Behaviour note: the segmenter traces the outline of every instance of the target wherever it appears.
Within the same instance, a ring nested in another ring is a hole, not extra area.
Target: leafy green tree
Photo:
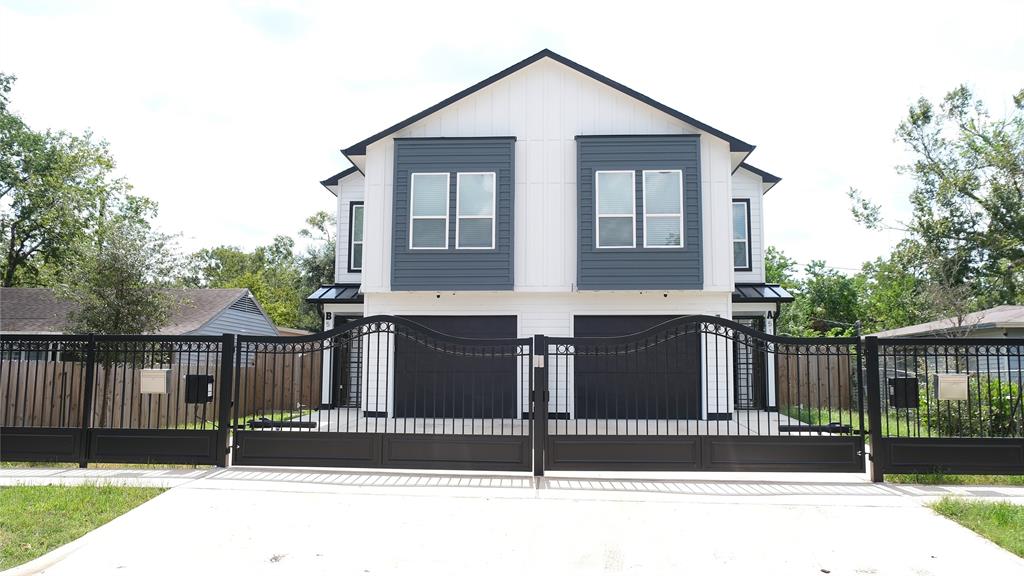
[[[906,231],[911,239],[919,244],[926,276],[934,292],[962,294],[964,285],[979,308],[1001,303],[1024,303],[1024,89],[1013,97],[1015,108],[1006,118],[992,119],[981,101],[976,99],[966,86],[960,86],[948,93],[937,106],[923,97],[912,106],[896,133],[914,155],[915,161],[899,170],[914,177],[915,187],[909,198],[913,211],[909,222],[888,223],[883,217],[879,206],[868,201],[856,190],[850,190],[855,218],[869,228],[892,228]]]
[[[144,216],[155,216],[156,205],[149,201],[131,199],[128,206],[119,206],[115,214],[102,222],[93,241],[83,246],[73,274],[65,275],[66,283],[57,290],[77,305],[69,318],[72,331],[80,333],[121,334],[143,334],[156,332],[165,325],[177,302],[167,289],[177,261],[168,236],[153,232]]]
[[[795,276],[797,264],[794,260],[788,257],[780,250],[773,246],[769,246],[765,252],[765,272],[766,282],[771,283],[778,284],[787,289],[796,288],[799,283]]]
[[[311,241],[305,252],[299,259],[299,265],[302,271],[303,281],[306,289],[311,293],[320,285],[333,283],[335,276],[335,248],[336,242],[335,225],[336,221],[333,215],[325,211],[320,211],[306,219],[307,228],[299,230],[299,236]]]
[[[115,164],[106,141],[95,142],[91,133],[76,135],[63,131],[34,132],[11,108],[9,96],[16,77],[0,74],[0,282],[4,286],[27,285],[49,285],[56,281],[55,276],[73,266],[80,252],[96,233],[110,206],[124,203],[131,188],[126,181],[113,175]]]

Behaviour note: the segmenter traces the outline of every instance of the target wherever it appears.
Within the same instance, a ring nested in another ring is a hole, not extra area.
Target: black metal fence
[[[869,432],[873,478],[891,472],[1024,473],[1024,339],[965,339],[783,338],[720,317],[680,317],[635,334],[611,337],[457,338],[399,317],[379,316],[350,323],[329,332],[301,337],[245,337],[3,335],[0,339],[0,459],[74,462],[141,462],[217,464],[260,464],[521,470],[765,470],[864,470],[866,437]]]

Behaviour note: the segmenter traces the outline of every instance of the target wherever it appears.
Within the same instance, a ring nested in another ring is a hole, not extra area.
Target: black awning
[[[732,296],[733,303],[776,303],[791,302],[795,299],[787,290],[776,284],[754,283],[748,284],[736,284]]]
[[[306,298],[306,301],[317,304],[334,303],[359,304],[363,303],[363,296],[360,291],[360,284],[334,284],[320,286],[317,290]]]

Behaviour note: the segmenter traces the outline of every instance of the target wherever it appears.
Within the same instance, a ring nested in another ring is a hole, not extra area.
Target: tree
[[[247,252],[238,247],[223,246],[197,251],[191,258],[191,273],[183,282],[188,285],[213,288],[248,288],[259,302],[272,321],[277,325],[293,327],[317,327],[320,319],[305,306],[304,298],[311,292],[306,292],[302,272],[294,252],[294,241],[288,236],[277,236],[271,244]]]
[[[71,329],[78,333],[123,334],[144,334],[156,332],[165,325],[175,306],[179,304],[168,291],[169,281],[178,261],[169,245],[170,237],[152,231],[144,216],[155,215],[156,205],[149,201],[132,198],[127,206],[118,207],[115,214],[102,222],[93,241],[83,246],[73,274],[66,274],[65,283],[58,291],[76,305],[69,318]]]
[[[124,179],[113,177],[115,164],[106,141],[95,142],[91,133],[76,136],[65,131],[34,132],[11,108],[9,96],[16,77],[0,74],[0,282],[4,286],[27,285],[49,285],[55,281],[54,277],[73,264],[82,248],[96,232],[110,206],[126,203],[130,186]]]
[[[299,230],[299,236],[312,241],[304,253],[299,259],[299,265],[301,269],[305,288],[311,293],[320,285],[333,283],[335,276],[335,253],[336,241],[335,226],[336,222],[334,216],[325,211],[320,211],[306,219],[307,227]]]
[[[900,171],[913,177],[916,186],[910,194],[912,215],[909,221],[890,224],[883,218],[879,206],[868,201],[856,190],[850,190],[855,218],[869,228],[887,227],[906,231],[910,239],[920,245],[921,264],[934,292],[974,294],[973,303],[980,307],[1001,303],[1024,303],[1024,89],[1013,97],[1015,108],[1007,118],[992,120],[980,99],[976,100],[969,89],[962,85],[949,92],[937,107],[923,97],[910,108],[907,117],[897,129],[896,135],[916,157],[913,163],[900,167]]]

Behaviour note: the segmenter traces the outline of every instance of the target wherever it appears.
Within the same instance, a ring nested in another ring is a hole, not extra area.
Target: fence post
[[[89,334],[87,344],[85,364],[85,381],[81,404],[82,410],[80,425],[81,431],[79,461],[79,468],[87,468],[90,443],[90,437],[89,430],[91,426],[93,401],[95,381],[96,339],[95,334]]]
[[[882,482],[884,478],[884,458],[882,445],[881,389],[879,371],[879,350],[877,337],[869,336],[864,338],[866,363],[868,423],[871,441],[870,459],[871,465],[870,473],[872,482]]]
[[[544,449],[546,442],[548,414],[548,395],[547,354],[548,348],[545,335],[535,335],[533,339],[532,359],[533,377],[532,403],[533,409],[533,447],[534,461],[533,470],[534,476],[539,477],[544,476]]]
[[[222,335],[221,347],[219,395],[218,412],[218,439],[217,444],[219,451],[216,466],[221,467],[226,467],[229,450],[229,443],[231,412],[234,394],[233,378],[234,374],[234,358],[235,335],[226,333]]]

